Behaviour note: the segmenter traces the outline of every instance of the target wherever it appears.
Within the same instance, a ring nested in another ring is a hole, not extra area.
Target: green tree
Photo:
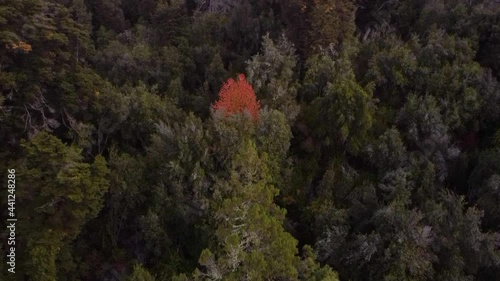
[[[325,0],[313,1],[303,0],[302,3],[304,3],[309,11],[308,16],[308,20],[310,23],[310,28],[309,32],[310,40],[309,44],[311,49],[317,48],[316,49],[334,47],[351,39],[355,31],[355,23],[354,23],[356,7],[352,1],[340,0]]]
[[[314,131],[315,136],[326,145],[330,145],[347,148],[349,152],[357,153],[367,139],[373,120],[374,105],[372,99],[372,90],[370,86],[362,87],[356,80],[349,58],[349,50],[346,49],[334,57],[326,54],[312,56],[306,63],[307,69],[303,84],[304,98],[312,103],[304,109],[303,117],[308,121],[310,129]]]
[[[215,236],[210,248],[203,251],[199,261],[204,268],[194,273],[196,278],[207,278],[215,280],[239,280],[246,277],[255,280],[286,278],[297,278],[297,270],[294,266],[297,258],[296,240],[289,234],[285,232],[282,226],[285,212],[273,203],[273,199],[277,194],[277,190],[272,186],[268,184],[268,177],[265,165],[259,158],[255,145],[251,142],[245,142],[231,161],[232,172],[228,178],[222,178],[217,181],[214,188],[214,197],[212,205],[214,220]]]
[[[22,142],[23,156],[16,165],[19,169],[19,177],[24,179],[18,183],[18,203],[24,207],[19,209],[20,227],[20,233],[25,234],[21,237],[26,243],[27,247],[26,260],[26,275],[37,280],[56,280],[56,259],[61,247],[71,242],[80,232],[83,225],[96,216],[102,207],[104,194],[108,188],[108,170],[106,162],[102,156],[97,156],[91,164],[85,162],[81,154],[81,150],[75,147],[68,147],[55,137],[45,132],[39,132],[30,142]]]
[[[296,58],[294,45],[288,41],[284,34],[276,44],[270,38],[268,33],[263,39],[262,54],[255,55],[247,63],[248,80],[252,85],[263,106],[269,106],[270,108],[279,110],[284,113],[291,124],[299,114],[300,108],[296,100],[298,82],[295,79]]]
[[[132,274],[129,276],[127,280],[130,281],[155,281],[156,279],[144,268],[140,265],[135,263]]]
[[[335,273],[327,268],[322,268],[313,261],[314,257],[308,256],[302,262],[298,255],[297,242],[284,228],[285,211],[273,202],[279,191],[273,185],[272,169],[268,169],[270,163],[280,163],[286,154],[290,135],[288,126],[282,113],[275,111],[267,112],[261,111],[263,117],[259,122],[264,124],[265,132],[245,114],[227,115],[214,113],[212,127],[215,142],[220,149],[213,151],[218,154],[219,172],[215,179],[209,202],[208,224],[214,231],[206,249],[202,251],[199,260],[201,267],[193,273],[194,280],[239,280],[244,277],[259,280],[271,279],[276,280],[283,278],[294,280],[335,280]],[[268,121],[266,116],[270,113],[276,116]],[[179,280],[186,280],[187,276],[178,276]],[[278,121],[279,125],[269,123],[270,120]],[[255,144],[256,137],[261,146]],[[273,160],[267,160],[271,155]]]

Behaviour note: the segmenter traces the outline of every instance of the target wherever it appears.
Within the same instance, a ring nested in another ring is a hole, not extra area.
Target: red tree
[[[216,110],[224,110],[226,116],[248,111],[250,115],[254,120],[258,120],[259,116],[260,102],[257,101],[255,93],[252,87],[246,80],[244,75],[240,74],[237,81],[231,78],[224,84],[219,93],[219,99],[216,103],[212,105],[212,108]]]

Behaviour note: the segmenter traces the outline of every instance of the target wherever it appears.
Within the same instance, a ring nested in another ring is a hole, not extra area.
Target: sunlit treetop
[[[223,110],[226,116],[228,116],[248,111],[253,120],[259,120],[259,115],[260,103],[257,99],[254,91],[251,85],[246,80],[245,75],[240,74],[237,81],[231,78],[223,85],[219,93],[219,99],[211,106],[215,111]]]
[[[17,50],[21,51],[25,53],[28,53],[33,50],[32,49],[31,45],[25,42],[21,41],[17,42],[19,43],[11,43],[10,45],[6,45],[6,48],[9,49]]]

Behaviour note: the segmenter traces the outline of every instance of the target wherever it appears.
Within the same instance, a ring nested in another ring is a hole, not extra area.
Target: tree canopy
[[[15,189],[0,189],[3,218],[15,206],[6,199],[15,194],[16,236],[16,273],[9,272],[10,233],[2,231],[3,250],[0,280],[57,281],[114,280],[216,280],[399,281],[500,280],[500,5],[494,1],[418,0],[79,0],[3,0],[0,7],[0,174],[6,186],[10,168],[16,171]]]

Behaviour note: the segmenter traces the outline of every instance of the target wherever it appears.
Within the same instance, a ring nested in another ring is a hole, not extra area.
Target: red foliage
[[[212,105],[212,108],[216,110],[224,110],[226,116],[248,111],[250,115],[254,120],[258,120],[259,116],[260,102],[257,101],[255,93],[252,87],[246,80],[244,75],[240,74],[237,81],[231,78],[224,84],[219,93],[219,99],[216,103]]]

